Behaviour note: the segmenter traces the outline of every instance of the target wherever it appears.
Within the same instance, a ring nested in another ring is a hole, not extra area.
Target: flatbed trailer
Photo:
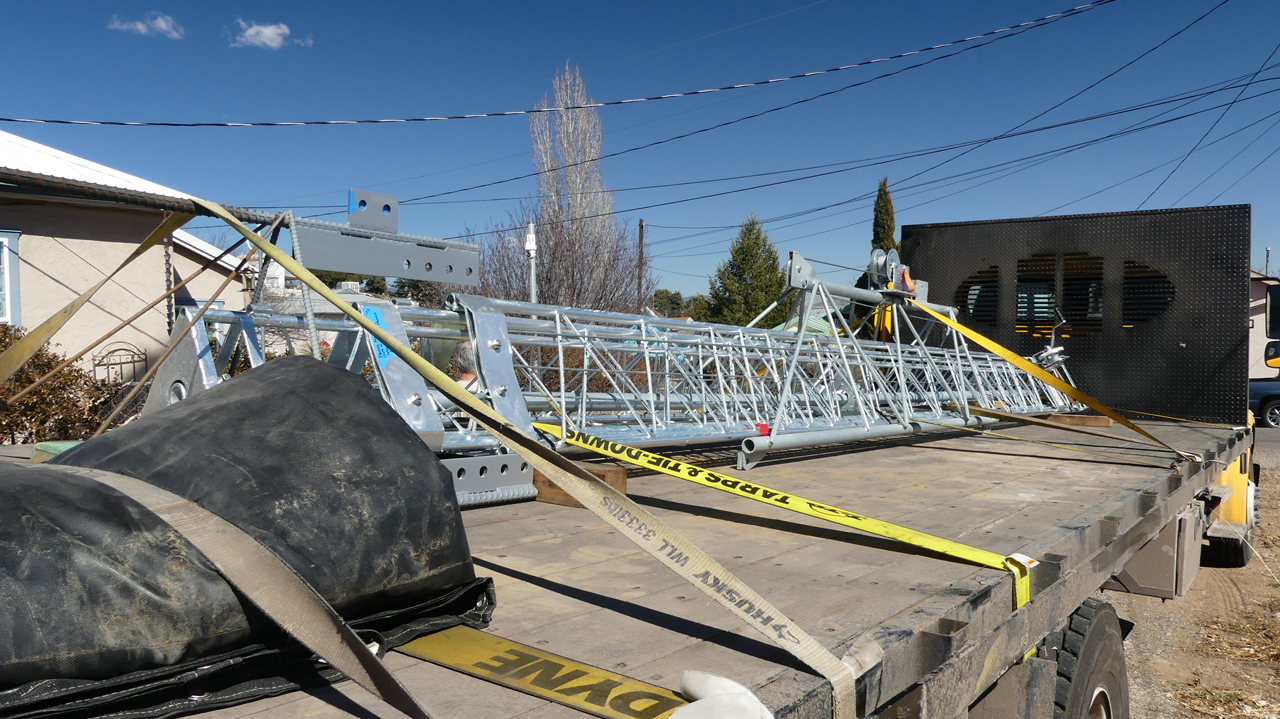
[[[859,716],[943,718],[1001,716],[1050,717],[1071,670],[1060,671],[1051,651],[1023,657],[1065,626],[1079,607],[1135,561],[1143,547],[1168,542],[1166,528],[1201,512],[1224,492],[1210,488],[1227,467],[1237,467],[1252,444],[1252,430],[1181,423],[1142,423],[1145,428],[1176,447],[1202,454],[1205,461],[1164,469],[1150,465],[1170,461],[1168,450],[1040,427],[1018,427],[1012,435],[1063,445],[1058,447],[959,432],[875,441],[777,455],[750,472],[752,481],[1003,554],[1020,552],[1040,561],[1032,573],[1032,601],[1014,611],[1011,574],[951,561],[911,547],[659,475],[632,474],[627,494],[716,558],[837,655],[855,654],[871,668],[857,678]],[[753,689],[777,717],[831,717],[831,686],[684,582],[585,509],[528,502],[470,509],[463,514],[477,571],[494,577],[499,602],[490,633],[677,691],[683,669],[698,669],[731,678]],[[582,716],[575,710],[393,652],[387,664],[434,715],[451,719]],[[211,717],[341,717],[355,706],[338,692],[374,706],[364,691],[344,682],[336,690],[276,697],[201,715]],[[1192,520],[1173,547],[1154,547],[1172,560],[1180,582],[1189,583],[1187,550],[1198,565],[1200,534],[1187,541],[1187,528],[1204,528]],[[731,454],[711,451],[680,457],[706,467],[732,463]]]

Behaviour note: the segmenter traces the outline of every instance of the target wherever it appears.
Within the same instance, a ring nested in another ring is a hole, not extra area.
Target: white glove
[[[700,671],[684,670],[681,682],[681,693],[693,702],[677,709],[670,715],[670,719],[774,719],[773,715],[750,690],[735,681]]]

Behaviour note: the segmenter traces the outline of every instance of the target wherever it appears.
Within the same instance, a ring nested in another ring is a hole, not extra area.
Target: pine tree
[[[710,281],[707,315],[699,320],[732,325],[744,325],[780,296],[785,288],[785,279],[780,265],[777,251],[753,213],[742,225],[730,249],[730,258],[719,265],[715,275]],[[755,326],[766,328],[773,327],[785,321],[790,303],[783,303]]]
[[[872,248],[887,252],[892,249],[898,249],[898,244],[894,238],[896,227],[893,204],[886,177],[880,181],[874,207]]]
[[[674,317],[683,316],[685,312],[685,300],[679,291],[674,292],[664,289],[658,289],[653,296],[652,307],[656,312],[664,317]]]

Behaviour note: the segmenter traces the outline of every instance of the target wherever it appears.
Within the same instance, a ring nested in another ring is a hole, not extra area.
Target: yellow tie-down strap
[[[774,606],[686,538],[651,513],[523,431],[382,328],[349,305],[297,261],[250,229],[217,204],[196,199],[195,203],[209,213],[221,219],[260,250],[332,304],[409,365],[515,453],[625,537],[743,621],[822,675],[832,686],[832,715],[837,719],[850,719],[856,712],[856,676],[851,668]],[[494,344],[483,351],[510,352],[510,347]]]
[[[689,703],[682,696],[667,689],[465,626],[457,626],[405,643],[395,650],[411,656],[605,719],[665,719],[676,709]]]
[[[892,539],[961,561],[998,570],[1007,570],[1014,575],[1014,608],[1019,608],[1030,600],[1030,568],[1039,562],[1025,555],[1015,554],[1007,556],[894,524],[758,484],[704,469],[643,450],[590,435],[570,428],[567,435],[561,437],[561,426],[535,422],[534,427],[574,445],[602,455],[699,485],[875,535]]]
[[[907,298],[910,303],[937,320],[1049,386],[1078,401],[1173,452],[1181,459],[1196,462],[1204,461],[1200,455],[1175,448],[1146,431],[1090,396],[1005,347],[977,332],[937,312],[914,300]]]

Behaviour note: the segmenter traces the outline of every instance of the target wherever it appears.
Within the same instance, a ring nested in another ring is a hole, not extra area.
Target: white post
[[[529,260],[529,282],[530,302],[534,304],[538,303],[537,292],[536,267],[536,239],[534,223],[530,220],[528,227],[524,248]]]

